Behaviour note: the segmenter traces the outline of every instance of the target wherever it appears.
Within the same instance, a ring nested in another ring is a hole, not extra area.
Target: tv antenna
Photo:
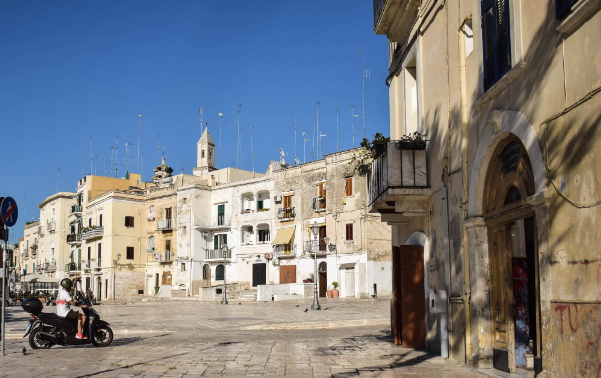
[[[318,159],[320,155],[321,156],[320,152],[321,150],[321,140],[320,136],[321,132],[319,122],[320,117],[319,113],[319,109],[320,101],[317,101],[316,112],[316,118],[317,146],[317,153]]]
[[[157,155],[158,162],[157,163],[159,166],[161,163],[160,154],[161,150],[160,141],[160,133],[158,133],[158,138]]]
[[[283,149],[281,148],[279,149],[280,155],[280,163],[283,167],[284,166],[286,165],[285,160],[285,158],[284,158],[286,155]]]
[[[306,133],[304,132],[302,133],[303,139],[303,164],[306,163],[306,158],[305,160],[306,152],[306,143],[309,139],[310,138],[306,138]]]
[[[251,151],[251,160],[252,164],[253,178],[255,177],[254,156],[255,156],[253,147],[252,134],[252,126],[249,122],[250,135]]]
[[[352,147],[354,148],[355,139],[354,122],[354,118],[359,116],[354,114],[354,106],[355,105],[351,104],[351,117],[352,135]]]
[[[92,139],[91,137],[89,138],[90,144],[90,175],[94,174],[93,173],[93,160],[92,143]]]
[[[126,154],[125,160],[126,170],[126,174],[129,173],[129,164],[131,159],[130,159],[128,155],[131,151],[129,148],[131,145],[131,143],[127,142],[125,144],[125,156]]]
[[[200,107],[199,109],[200,117],[199,124],[200,122],[201,130],[201,137],[203,133],[203,123],[204,125],[203,119],[204,111],[204,107]]]
[[[219,120],[220,118],[219,125],[219,132],[218,151],[218,165],[221,169],[221,141],[222,125],[223,113],[219,113]]]
[[[56,183],[56,193],[58,193],[59,178],[60,174],[60,170],[59,168],[57,172]]]
[[[106,167],[107,159],[106,152],[104,152],[104,176],[106,176]]]
[[[295,109],[294,114],[294,143],[295,151],[294,149],[295,164],[297,164],[298,166],[297,149],[297,126],[300,122],[297,121],[297,112]]]
[[[361,50],[362,58],[362,91],[363,99],[362,97],[363,103],[363,138],[365,138],[366,132],[365,108],[365,78],[370,76],[370,72],[369,71],[365,69],[365,61],[364,50],[361,44],[359,46]]]
[[[137,148],[138,148],[137,154],[138,152],[137,159],[137,173],[140,173],[139,168],[140,170],[140,146],[141,130],[141,126],[142,122],[145,122],[142,119],[142,115],[138,115],[139,119],[138,126],[138,144]]]
[[[118,176],[118,137],[116,137],[115,154],[115,178],[119,177]]]
[[[339,143],[339,111],[340,110],[336,109],[336,149],[338,153],[339,151],[340,146]]]
[[[236,167],[239,168],[240,160],[241,149],[240,138],[240,130],[241,132],[240,124],[240,120],[241,104],[238,105],[237,116],[238,116],[237,121],[238,126],[237,135],[237,148]]]

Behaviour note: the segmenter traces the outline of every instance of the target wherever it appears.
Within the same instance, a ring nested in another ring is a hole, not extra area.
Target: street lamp
[[[317,248],[319,248],[318,243],[312,243],[312,247],[314,254],[314,298],[313,303],[311,307],[312,310],[320,310],[321,308],[319,302],[318,296],[317,269]],[[311,231],[314,238],[317,238],[320,228],[318,224],[314,223],[311,228]]]
[[[113,271],[113,280],[112,284],[113,286],[112,290],[113,294],[112,296],[113,302],[116,298],[115,297],[115,290],[116,284],[115,286],[116,276],[116,269],[118,265],[118,261],[120,260],[121,256],[121,254],[117,252],[116,259],[113,259],[114,268]]]
[[[226,292],[226,265],[224,262],[223,267],[224,267],[223,288],[223,298],[221,302],[221,304],[225,304],[226,305],[228,304]],[[223,257],[225,261],[226,256],[227,258],[228,247],[227,245],[223,245],[221,248]]]

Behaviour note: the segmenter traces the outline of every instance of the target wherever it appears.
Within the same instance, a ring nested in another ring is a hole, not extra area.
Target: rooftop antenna
[[[366,132],[365,110],[365,77],[369,77],[370,73],[365,68],[365,63],[364,50],[362,46],[363,45],[359,45],[362,55],[362,84],[363,106],[363,138],[365,138]]]
[[[130,151],[129,146],[131,146],[131,143],[127,142],[125,144],[125,156],[126,154],[125,160],[126,170],[126,174],[129,173],[129,166],[130,160],[128,156],[129,152],[131,152],[131,149]]]
[[[143,170],[144,172],[143,167],[144,161],[143,154],[143,150],[141,153],[141,166],[140,181],[142,180]]]
[[[318,157],[322,155],[320,153],[321,147],[320,141],[321,141],[320,137],[321,129],[320,131],[319,118],[320,120],[319,109],[320,101],[317,101],[316,120],[316,129],[317,135],[316,133],[317,139],[317,155]]]
[[[93,161],[92,144],[92,139],[90,136],[89,140],[90,138],[90,175],[94,174],[93,173]]]
[[[316,122],[314,121],[312,136],[313,136],[313,141],[312,156],[312,160],[315,160],[315,144],[316,126]]]
[[[84,170],[84,158],[82,155],[81,160],[81,175],[82,179],[84,176],[84,172],[83,174]]]
[[[56,185],[56,193],[58,193],[59,177],[60,173],[60,169],[59,168],[57,172]]]
[[[97,165],[98,157],[96,153],[95,157],[95,161],[94,174],[97,175]]]
[[[139,115],[138,134],[138,146],[137,167],[137,173],[141,173],[139,172],[140,164],[140,147],[141,129],[141,125],[143,121],[142,119],[142,115]]]
[[[306,133],[304,132],[302,133],[303,139],[303,164],[306,163],[306,158],[305,160],[306,154],[306,143],[309,139],[310,138],[306,138]]]
[[[297,120],[296,115],[297,117],[297,112],[295,109],[294,114],[294,137],[295,137],[294,141],[295,151],[294,149],[295,164],[298,164],[297,151]]]
[[[238,107],[237,113],[238,117],[237,121],[238,125],[237,136],[237,150],[236,167],[239,168],[240,154],[241,150],[240,139],[240,130],[241,132],[240,125],[240,120],[241,104],[239,104]]]
[[[252,126],[249,122],[250,135],[251,151],[252,170],[253,172],[253,178],[255,177],[254,158],[254,152],[252,138]]]
[[[110,164],[111,162],[110,171],[113,171],[114,157],[114,148],[115,147],[111,146],[111,157]]]
[[[340,145],[339,144],[339,111],[340,110],[336,109],[336,140],[337,152],[339,152]]]
[[[280,155],[280,163],[283,167],[284,166],[286,165],[285,160],[285,158],[284,158],[286,155],[283,149],[281,148],[279,149]]]
[[[355,105],[351,104],[351,115],[352,133],[352,147],[354,148],[355,139],[354,124],[354,118],[359,116],[354,114],[354,106]]]
[[[200,107],[199,109],[200,117],[199,124],[200,122],[201,130],[201,137],[203,133],[203,123],[204,107]]]
[[[156,164],[160,165],[161,163],[160,154],[161,150],[160,141],[160,132],[158,135],[158,140],[157,155],[158,163]]]
[[[118,176],[118,137],[116,137],[115,154],[115,178],[119,177]]]
[[[221,167],[221,139],[222,125],[223,113],[219,113],[219,132],[218,151],[218,165],[220,169]]]
[[[104,176],[106,176],[106,163],[107,161],[106,152],[104,152]]]
[[[320,160],[323,156],[323,146],[321,140],[322,137],[327,137],[327,135],[325,134],[320,134],[319,137],[321,149],[320,156]]]

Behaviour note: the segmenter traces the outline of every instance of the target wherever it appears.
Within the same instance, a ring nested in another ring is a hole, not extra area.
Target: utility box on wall
[[[445,290],[430,289],[429,294],[429,300],[428,305],[430,313],[447,313],[447,294]]]

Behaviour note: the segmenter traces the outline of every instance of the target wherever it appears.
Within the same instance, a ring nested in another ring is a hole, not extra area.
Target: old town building
[[[601,334],[601,312],[598,250],[594,247],[600,236],[599,180],[596,175],[601,141],[599,107],[601,103],[601,44],[601,2],[589,0],[480,0],[441,1],[373,0],[375,34],[388,36],[389,48],[390,139],[383,152],[371,165],[369,176],[369,210],[391,225],[393,260],[393,284],[398,300],[393,305],[395,342],[410,347],[428,349],[476,367],[511,372],[529,370],[546,377],[600,376],[601,362],[598,345]]]

